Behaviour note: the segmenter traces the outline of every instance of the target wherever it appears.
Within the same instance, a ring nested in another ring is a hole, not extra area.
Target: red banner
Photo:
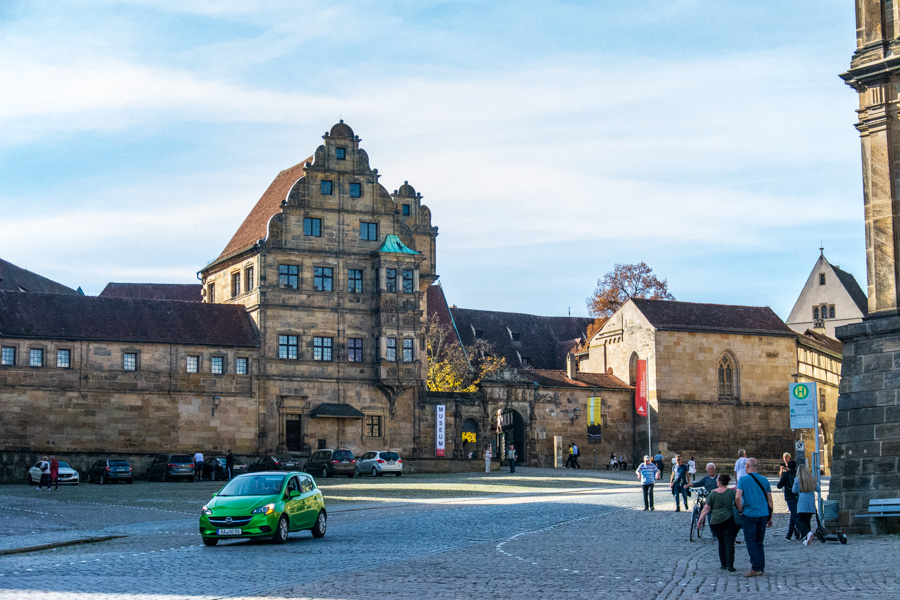
[[[635,409],[638,415],[643,416],[648,416],[648,399],[647,382],[648,378],[647,373],[647,360],[637,360],[635,390]]]

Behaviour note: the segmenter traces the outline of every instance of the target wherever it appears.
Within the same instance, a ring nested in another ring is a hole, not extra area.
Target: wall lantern
[[[580,410],[578,406],[576,406],[572,409],[571,414],[571,424],[574,425],[574,424],[577,420],[579,415],[579,410]]]
[[[212,416],[214,416],[220,404],[220,397],[218,396],[214,396],[213,399]]]

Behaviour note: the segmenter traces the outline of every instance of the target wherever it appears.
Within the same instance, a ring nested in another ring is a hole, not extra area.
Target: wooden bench
[[[892,517],[896,518],[900,517],[900,498],[893,498],[891,499],[873,499],[869,501],[867,512],[863,514],[853,515],[857,518],[871,518],[875,519]],[[898,527],[887,527],[883,528],[878,525],[879,521],[873,521],[872,529],[874,534],[883,533],[897,533]]]

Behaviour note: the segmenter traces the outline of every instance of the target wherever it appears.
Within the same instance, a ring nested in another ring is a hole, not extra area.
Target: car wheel
[[[100,485],[104,485],[106,483],[106,479],[105,475],[101,475],[99,481]]]
[[[216,546],[218,539],[214,538],[203,537],[203,543],[207,546]]]
[[[169,479],[168,473],[167,471],[163,471],[161,478],[162,483],[163,482],[167,482]]]
[[[282,516],[280,519],[276,528],[276,531],[272,539],[275,543],[280,544],[284,544],[287,540],[289,531],[288,522],[286,517]]]
[[[210,475],[210,480],[212,481],[216,481],[217,478],[216,474],[216,470],[213,470]]]
[[[323,467],[321,476],[323,477],[321,478],[327,478],[328,476],[328,472],[327,467]]]
[[[371,472],[371,474],[373,477],[378,476],[378,472],[376,467],[373,466]]]
[[[312,535],[316,538],[320,538],[324,536],[326,532],[327,524],[327,516],[324,510],[320,511],[315,524],[311,530]]]

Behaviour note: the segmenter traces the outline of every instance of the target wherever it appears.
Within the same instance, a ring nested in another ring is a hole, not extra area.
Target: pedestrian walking
[[[772,513],[773,507],[771,489],[768,480],[757,473],[757,459],[747,457],[745,465],[746,474],[737,483],[735,491],[735,505],[742,515],[742,527],[744,531],[744,538],[751,564],[751,570],[744,574],[744,578],[764,575],[765,565],[764,540],[766,528],[772,526]]]
[[[509,462],[510,473],[515,473],[515,462],[517,458],[517,455],[514,444],[510,444],[507,454],[508,464]]]
[[[194,455],[194,466],[195,480],[202,481],[204,457],[202,453],[198,451]]]
[[[664,471],[664,458],[661,452],[657,452],[653,460],[662,475]]]
[[[805,465],[801,465],[798,470],[798,474],[793,483],[792,491],[799,496],[796,502],[799,536],[804,545],[808,546],[814,537],[814,533],[811,530],[811,519],[816,510],[815,496],[816,480],[809,468]]]
[[[697,526],[699,530],[705,518],[709,515],[710,528],[718,542],[718,550],[721,568],[730,572],[735,572],[734,564],[735,540],[740,527],[734,520],[735,490],[727,488],[730,482],[730,476],[726,474],[720,474],[716,479],[716,488],[709,493]]]
[[[49,460],[50,470],[50,481],[48,484],[48,491],[50,488],[50,484],[54,485],[54,491],[58,491],[59,469],[59,463],[55,456],[50,456],[50,462]]]
[[[660,472],[656,464],[650,461],[650,455],[645,455],[643,462],[635,471],[637,478],[641,482],[644,504],[644,511],[651,511],[655,510],[654,505],[653,490],[655,481],[661,478]]]
[[[734,467],[735,477],[735,485],[736,487],[740,480],[746,473],[746,465],[747,461],[746,454],[746,450],[742,449],[738,453],[738,458],[736,462]]]
[[[228,480],[232,479],[233,475],[233,471],[235,462],[235,458],[233,454],[231,449],[228,449],[226,456],[226,465]]]
[[[675,461],[670,479],[670,488],[675,498],[676,504],[676,512],[680,512],[680,499],[683,498],[685,510],[688,510],[688,490],[690,486],[690,478],[687,465],[682,463],[682,456],[676,453]]]
[[[696,474],[696,463],[693,456],[692,456],[688,462],[688,470],[689,474],[693,477],[694,474]]]
[[[784,453],[784,459],[785,463],[780,467],[780,479],[777,485],[777,489],[782,489],[785,501],[788,507],[790,514],[790,521],[785,539],[790,540],[794,537],[800,539],[797,517],[798,494],[793,491],[794,483],[796,479],[797,469],[796,462],[792,460],[790,453]]]
[[[491,472],[491,468],[492,452],[490,446],[486,446],[484,455],[485,467],[485,473],[489,474]]]
[[[48,492],[50,488],[50,465],[47,456],[43,456],[38,466],[40,470],[40,479],[39,484],[36,489],[40,491],[46,485]]]
[[[581,469],[581,468],[578,462],[578,459],[580,455],[580,450],[578,446],[573,441],[572,448],[572,462],[573,468]]]
[[[569,445],[567,453],[567,458],[563,469],[575,468],[572,467],[573,459],[573,444]]]

